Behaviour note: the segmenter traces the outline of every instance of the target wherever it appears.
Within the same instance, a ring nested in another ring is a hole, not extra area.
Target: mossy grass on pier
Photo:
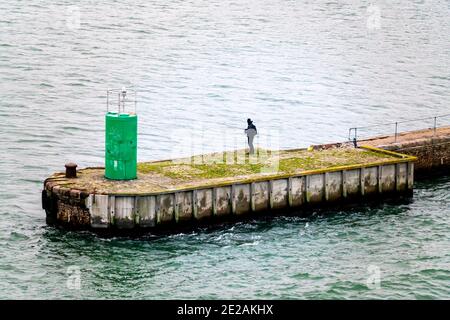
[[[258,149],[255,155],[250,156],[245,150],[240,150],[208,154],[178,159],[150,162],[143,162],[138,164],[138,179],[125,181],[109,180],[104,177],[104,168],[88,168],[79,170],[77,179],[66,179],[62,173],[55,174],[48,180],[54,180],[52,184],[65,188],[81,190],[89,193],[106,194],[146,194],[166,192],[177,190],[207,187],[213,185],[222,185],[232,183],[246,182],[265,178],[269,176],[277,176],[301,174],[308,171],[355,165],[363,165],[371,163],[383,163],[395,156],[365,149],[357,149],[349,147],[341,147],[322,150],[313,150],[301,149],[274,151]]]
[[[296,150],[270,151],[271,150],[258,149],[255,155],[251,156],[243,150],[232,151],[195,156],[188,158],[155,162],[144,162],[138,164],[138,172],[145,174],[150,173],[157,173],[180,181],[196,179],[207,179],[235,177],[259,174],[264,171],[268,173],[272,168],[280,173],[293,173],[306,170],[320,169],[351,164],[371,162],[386,158],[386,155],[364,150],[351,148],[333,148],[333,149],[317,151],[312,150],[308,152],[306,149]]]

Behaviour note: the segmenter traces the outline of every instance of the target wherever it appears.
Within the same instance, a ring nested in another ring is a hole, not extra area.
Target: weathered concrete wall
[[[288,192],[289,192],[288,187],[288,179],[276,179],[278,180],[273,180],[269,181],[270,191],[270,208],[273,209],[282,209],[288,207],[288,197],[289,199]]]
[[[91,216],[89,208],[86,205],[86,201],[89,196],[89,194],[76,190],[72,190],[55,185],[50,181],[44,181],[44,189],[42,192],[42,206],[46,213],[46,219],[48,223],[57,223],[65,226],[69,228],[87,228],[91,226]]]
[[[251,208],[250,195],[251,184],[238,184],[236,185],[232,185],[232,213],[237,215],[244,214],[250,212]]]
[[[135,217],[135,203],[136,197],[130,197],[114,197],[114,209],[115,207],[114,216],[114,224],[117,228],[122,229],[130,229],[134,227]]]
[[[89,195],[86,201],[86,206],[90,213],[90,223],[93,228],[108,228],[110,221],[110,210],[114,213],[114,208],[110,209],[110,198],[114,199],[114,196],[102,195]]]
[[[434,137],[431,136],[423,138],[417,139],[416,140],[385,144],[383,139],[371,139],[358,142],[361,145],[368,144],[383,149],[409,155],[417,157],[417,161],[415,163],[415,172],[421,175],[438,170],[450,173],[450,136],[446,136]]]
[[[269,182],[267,181],[264,181],[260,182],[256,182],[252,183],[252,196],[251,203],[252,211],[256,212],[268,210],[270,207],[270,202],[269,198],[270,198]]]
[[[194,210],[193,207],[193,192],[191,191],[187,191],[185,192],[179,192],[175,194],[175,219],[177,223],[180,223],[186,221],[190,221],[193,217]]]
[[[298,177],[292,177],[290,178],[289,199],[289,205],[292,207],[298,207],[306,203],[306,176],[300,176]]]
[[[204,219],[209,218],[213,215],[213,189],[203,189],[201,190],[193,190],[194,196],[194,211],[193,209],[195,219],[200,220]]]
[[[343,195],[342,196],[343,182],[343,171],[340,171],[336,172],[324,173],[325,183],[325,200],[328,201],[336,201],[340,199]]]
[[[136,225],[143,227],[154,227],[156,224],[156,196],[138,196],[136,201],[137,207],[135,213],[136,214],[135,221]]]
[[[222,187],[214,188],[214,206],[213,211],[214,215],[219,217],[224,216],[230,215],[232,211],[231,202],[231,186],[224,186],[226,187]]]
[[[56,212],[56,220],[65,225],[76,227],[87,227],[98,230],[105,229],[118,229],[127,230],[137,228],[143,229],[202,221],[212,217],[223,218],[279,209],[297,208],[306,205],[313,205],[393,192],[406,192],[412,190],[414,166],[410,161],[392,164],[326,172],[321,172],[270,180],[213,187],[196,190],[186,190],[164,194],[127,196],[90,194],[82,196],[78,193],[58,187],[45,187],[43,198],[48,215]]]
[[[323,202],[324,198],[324,174],[316,174],[314,175],[307,175],[306,178],[306,202],[311,203],[319,203]]]
[[[355,169],[353,170],[343,171],[344,180],[343,187],[343,197],[345,198],[349,198],[349,199],[358,197],[358,196],[363,194],[361,191],[361,169]]]
[[[156,196],[156,214],[157,224],[167,224],[172,222],[175,220],[174,213],[175,195],[173,194],[162,194]]]
[[[216,186],[205,187],[201,189],[175,191],[161,194],[138,195],[102,194],[89,194],[61,187],[51,181],[46,182],[42,196],[43,206],[49,219],[66,226],[77,228],[89,228],[95,230],[121,230],[148,229],[204,222],[212,218],[218,220],[281,209],[298,208],[342,201],[349,201],[358,198],[397,192],[409,192],[413,189],[414,169],[413,158],[394,154],[394,158],[381,164],[372,164],[341,167],[311,171],[289,176],[276,176],[260,181],[252,181]]]

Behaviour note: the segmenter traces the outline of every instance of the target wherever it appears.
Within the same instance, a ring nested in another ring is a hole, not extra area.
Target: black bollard
[[[77,176],[76,167],[77,169],[77,164],[73,163],[67,163],[66,165],[65,163],[66,172],[65,174],[66,178],[76,178]]]

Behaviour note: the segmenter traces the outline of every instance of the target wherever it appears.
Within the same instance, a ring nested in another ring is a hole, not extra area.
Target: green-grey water
[[[0,20],[0,182],[0,298],[168,299],[173,298],[313,298],[450,299],[450,177],[443,177],[417,182],[411,201],[314,212],[311,217],[284,215],[163,237],[117,238],[104,239],[90,233],[69,232],[47,226],[39,198],[43,180],[54,171],[61,171],[66,161],[76,161],[80,167],[103,165],[105,89],[133,85],[139,90],[139,160],[167,159],[184,153],[183,144],[190,143],[197,153],[220,150],[241,142],[245,119],[251,116],[258,128],[258,145],[290,148],[344,140],[350,126],[432,116],[449,112],[450,28],[449,1],[245,1],[81,1],[77,2],[40,0],[3,2]],[[79,270],[80,287],[73,286],[73,270]],[[431,123],[411,123],[419,129]],[[275,142],[266,137],[277,136]]]

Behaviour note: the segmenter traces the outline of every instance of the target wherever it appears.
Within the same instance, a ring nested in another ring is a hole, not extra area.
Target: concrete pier
[[[415,174],[421,176],[427,176],[431,173],[436,172],[446,174],[450,174],[450,126],[446,126],[434,129],[429,129],[400,133],[396,138],[393,136],[385,136],[377,137],[360,141],[359,143],[363,145],[368,145],[417,157],[415,164]]]
[[[102,177],[103,168],[90,168],[79,170],[77,178],[67,178],[57,173],[45,181],[42,196],[42,202],[49,222],[73,228],[115,232],[122,230],[153,230],[174,228],[178,226],[210,223],[270,212],[298,210],[304,207],[327,205],[342,202],[351,202],[361,198],[380,197],[395,194],[410,193],[414,185],[414,157],[367,146],[360,149],[345,148],[328,154],[324,151],[313,151],[315,156],[333,154],[337,165],[307,164],[318,169],[286,168],[270,174],[260,173],[219,178],[192,179],[187,182],[170,178],[173,172],[165,176],[161,173],[164,168],[172,168],[161,162],[150,163],[141,169],[142,172],[134,182],[108,181]],[[295,160],[306,165],[309,154],[306,150],[286,150],[282,155],[285,162],[281,162],[282,167]],[[350,158],[351,162],[342,164],[338,162]],[[303,162],[298,161],[299,153]]]

